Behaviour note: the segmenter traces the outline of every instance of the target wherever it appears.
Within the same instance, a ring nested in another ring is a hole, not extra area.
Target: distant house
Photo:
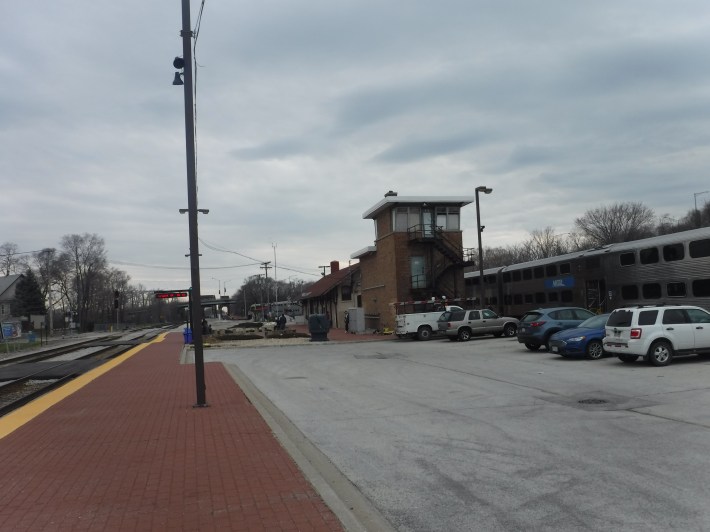
[[[330,273],[311,285],[301,296],[301,300],[306,318],[313,314],[327,314],[331,321],[331,326],[335,328],[344,328],[345,320],[345,312],[350,308],[361,306],[359,294],[360,286],[360,280],[359,263],[340,269],[338,261],[330,261]]]
[[[350,259],[358,259],[362,283],[361,300],[367,327],[378,330],[393,329],[396,313],[422,311],[433,298],[440,303],[445,299],[454,304],[463,304],[465,297],[464,268],[473,265],[473,249],[463,249],[461,225],[461,208],[475,201],[475,197],[463,196],[400,196],[395,192],[389,191],[385,197],[363,214],[363,218],[375,220],[375,245],[364,248],[352,254]]]
[[[10,312],[11,303],[15,298],[15,292],[17,283],[24,277],[22,274],[16,274],[14,275],[0,277],[0,321],[7,319],[11,317],[11,310]]]

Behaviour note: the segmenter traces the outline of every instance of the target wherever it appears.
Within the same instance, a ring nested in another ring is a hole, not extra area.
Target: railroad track
[[[161,330],[151,330],[131,335],[127,338],[122,336],[113,336],[90,340],[19,356],[0,361],[0,418],[42,395],[61,386],[87,371],[96,367],[138,345],[153,339]]]

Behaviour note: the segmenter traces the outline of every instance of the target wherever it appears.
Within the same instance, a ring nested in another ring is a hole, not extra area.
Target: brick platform
[[[181,531],[340,531],[342,525],[307,481],[221,363],[205,363],[208,408],[193,408],[196,399],[195,366],[178,364],[183,344],[182,333],[169,333],[164,340],[127,354],[111,370],[101,369],[77,379],[76,388],[53,393],[0,420],[0,461],[2,468],[0,487],[0,530]]]

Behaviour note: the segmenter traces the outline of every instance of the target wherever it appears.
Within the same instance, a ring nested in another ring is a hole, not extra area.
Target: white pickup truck
[[[429,340],[434,334],[438,334],[439,330],[437,321],[445,311],[458,310],[463,310],[463,308],[456,306],[446,306],[440,310],[428,312],[420,313],[401,314],[396,316],[395,327],[395,334],[400,338],[415,338],[419,340]]]

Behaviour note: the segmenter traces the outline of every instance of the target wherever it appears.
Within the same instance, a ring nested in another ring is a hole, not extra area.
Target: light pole
[[[181,35],[183,47],[183,54],[182,61],[175,60],[173,64],[177,68],[184,67],[183,75],[185,83],[181,83],[179,71],[177,71],[173,85],[184,85],[184,107],[185,117],[188,214],[191,278],[191,310],[193,318],[197,322],[201,321],[202,315],[200,281],[199,253],[197,193],[196,174],[193,90],[192,39],[194,35],[190,22],[190,0],[182,0],[182,24]],[[201,327],[192,327],[195,363],[196,392],[197,398],[195,407],[207,407],[204,365],[202,332]]]
[[[219,303],[221,296],[221,280],[213,277],[210,278],[213,280],[217,280],[218,282],[218,294],[216,299],[217,303],[217,309],[218,319],[221,320],[222,318],[221,304]]]
[[[699,192],[695,192],[694,195],[694,199],[695,215],[697,219],[698,223],[697,224],[699,228],[701,225],[701,221],[697,206],[697,197],[700,195],[706,194],[710,192],[710,191],[706,190],[706,191]]]
[[[478,186],[475,190],[475,201],[476,205],[477,227],[478,245],[479,265],[479,275],[480,297],[480,308],[483,308],[484,290],[483,258],[482,241],[482,232],[484,228],[481,224],[480,217],[479,192],[483,192],[485,194],[491,194],[492,189],[485,186]]]

